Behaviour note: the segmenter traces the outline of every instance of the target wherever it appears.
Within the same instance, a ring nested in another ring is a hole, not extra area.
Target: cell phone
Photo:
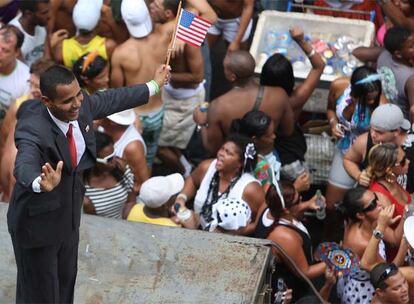
[[[287,287],[283,279],[282,278],[278,278],[276,286],[276,291],[274,300],[273,304],[282,304],[284,301],[284,296],[283,298],[284,293],[287,289]]]
[[[279,278],[277,282],[277,290],[280,291],[286,291],[287,289],[287,287],[283,279],[281,278]]]

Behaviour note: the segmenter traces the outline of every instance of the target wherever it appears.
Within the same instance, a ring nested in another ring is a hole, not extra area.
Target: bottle
[[[283,279],[282,278],[278,278],[277,283],[275,295],[274,302],[272,303],[277,304],[283,304],[284,300],[284,292],[286,291],[286,287]]]
[[[177,217],[180,221],[184,221],[188,220],[191,216],[191,211],[185,207],[182,206],[178,203],[177,202],[174,206],[175,212],[176,210]]]
[[[316,218],[320,220],[324,220],[326,217],[326,205],[324,201],[323,201],[321,197],[322,195],[320,190],[318,189],[316,193],[316,203],[319,208],[316,212]]]

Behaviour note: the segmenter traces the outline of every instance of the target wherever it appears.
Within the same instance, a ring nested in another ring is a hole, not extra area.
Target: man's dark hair
[[[385,35],[384,40],[384,45],[387,50],[393,55],[395,51],[400,50],[402,46],[407,40],[410,36],[411,35],[411,31],[401,27],[395,26],[389,29],[388,29]]]
[[[98,154],[102,149],[103,149],[112,144],[113,144],[113,141],[111,137],[107,134],[103,132],[98,131],[94,131],[96,142],[96,150]]]
[[[75,79],[75,77],[71,70],[63,66],[59,65],[53,65],[52,67],[48,68],[45,72],[40,75],[40,89],[42,94],[48,98],[53,101],[57,96],[56,86],[60,85],[68,85],[72,83]]]
[[[165,9],[166,10],[170,10],[176,15],[178,8],[180,0],[164,0],[163,4]],[[185,1],[186,0],[182,1],[182,7],[186,6],[185,5]]]
[[[10,35],[14,35],[16,38],[16,49],[20,49],[24,41],[24,35],[21,30],[16,27],[16,26],[8,24],[1,26],[0,29],[0,34],[6,42],[10,39]]]
[[[397,266],[393,263],[379,263],[375,267],[374,266],[370,272],[370,280],[375,289],[380,288],[381,290],[385,290],[388,287],[385,281],[392,276],[396,275],[399,271]]]
[[[33,74],[40,76],[43,73],[48,69],[54,65],[56,64],[51,60],[42,58],[41,58],[37,60],[30,66],[30,73]]]
[[[38,8],[38,4],[43,3],[49,3],[49,0],[19,0],[18,2],[20,10],[24,14],[26,10],[27,10],[34,13],[35,12],[36,12]]]

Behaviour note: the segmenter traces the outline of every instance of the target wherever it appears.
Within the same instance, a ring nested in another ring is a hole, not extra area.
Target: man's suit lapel
[[[45,106],[43,113],[43,114],[50,123],[52,131],[56,134],[55,142],[58,150],[61,156],[65,166],[68,172],[72,172],[71,160],[69,150],[67,139],[65,134],[62,133],[62,132],[52,119],[49,114],[46,107]]]

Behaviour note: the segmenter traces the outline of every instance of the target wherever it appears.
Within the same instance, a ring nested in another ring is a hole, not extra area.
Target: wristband
[[[155,89],[155,93],[158,94],[160,91],[160,87],[158,83],[154,80],[151,80],[150,83],[154,85]]]

